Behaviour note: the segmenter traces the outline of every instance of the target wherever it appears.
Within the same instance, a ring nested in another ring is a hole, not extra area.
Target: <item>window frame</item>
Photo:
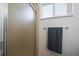
[[[42,4],[40,4],[40,11],[41,15],[40,18],[41,20],[46,19],[58,18],[65,17],[69,17],[73,16],[72,13],[72,3],[66,3],[67,7],[67,15],[59,16],[55,16],[55,4],[57,3],[52,3],[53,5],[53,16],[51,17],[44,18],[42,17],[43,13],[42,15],[43,9]],[[70,7],[70,8],[69,9],[69,7]],[[69,14],[69,12],[70,12],[70,13]]]

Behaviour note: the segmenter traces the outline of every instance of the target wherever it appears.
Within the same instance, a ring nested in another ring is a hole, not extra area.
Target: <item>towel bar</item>
[[[65,27],[64,29],[69,29],[69,27]],[[44,27],[43,29],[46,30],[44,29],[49,29]],[[56,26],[56,28],[57,28],[57,27]]]

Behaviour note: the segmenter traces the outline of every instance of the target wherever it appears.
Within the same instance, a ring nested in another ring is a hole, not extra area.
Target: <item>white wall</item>
[[[2,52],[3,48],[2,49],[3,45],[2,47],[3,40],[3,29],[4,25],[3,27],[4,23],[4,19],[7,15],[7,5],[8,7],[7,3],[0,3],[0,55],[2,55],[3,51]]]
[[[39,55],[51,55],[49,56],[54,55],[61,55],[59,54],[58,54],[52,51],[49,51],[47,48],[47,29],[45,30],[42,28],[53,27],[63,27],[63,39],[62,46],[63,44],[62,48],[63,50],[62,51],[62,55],[79,55],[79,4],[75,3],[77,4],[72,4],[72,10],[73,16],[67,17],[56,18],[43,20],[40,20],[40,29],[39,33],[40,31],[39,38]],[[69,27],[69,29],[65,29],[65,27]]]
[[[3,35],[3,26],[4,14],[4,4],[2,3],[0,3],[0,56],[2,53],[2,47]]]
[[[0,41],[4,40],[3,39],[3,26],[4,14],[4,4],[2,3],[0,3]]]

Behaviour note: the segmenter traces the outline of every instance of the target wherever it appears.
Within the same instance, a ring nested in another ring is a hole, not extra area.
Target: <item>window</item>
[[[46,18],[56,17],[63,16],[67,16],[72,13],[70,12],[72,11],[71,8],[71,4],[67,3],[42,3],[40,9],[41,7],[41,19]]]
[[[62,16],[67,15],[67,4],[63,3],[56,3],[55,6],[55,16]]]
[[[45,18],[52,17],[53,15],[53,10],[52,12],[53,8],[52,9],[53,5],[51,4],[47,5],[49,4],[45,5],[43,5],[42,12],[42,17]]]

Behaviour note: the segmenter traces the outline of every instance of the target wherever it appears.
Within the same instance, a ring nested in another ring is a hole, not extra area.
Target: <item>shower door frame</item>
[[[8,3],[3,3],[5,4],[4,13],[3,26],[3,56],[6,56],[6,45],[7,35],[7,31],[8,25],[7,27],[8,17]],[[5,8],[6,8],[6,9],[5,10]]]

